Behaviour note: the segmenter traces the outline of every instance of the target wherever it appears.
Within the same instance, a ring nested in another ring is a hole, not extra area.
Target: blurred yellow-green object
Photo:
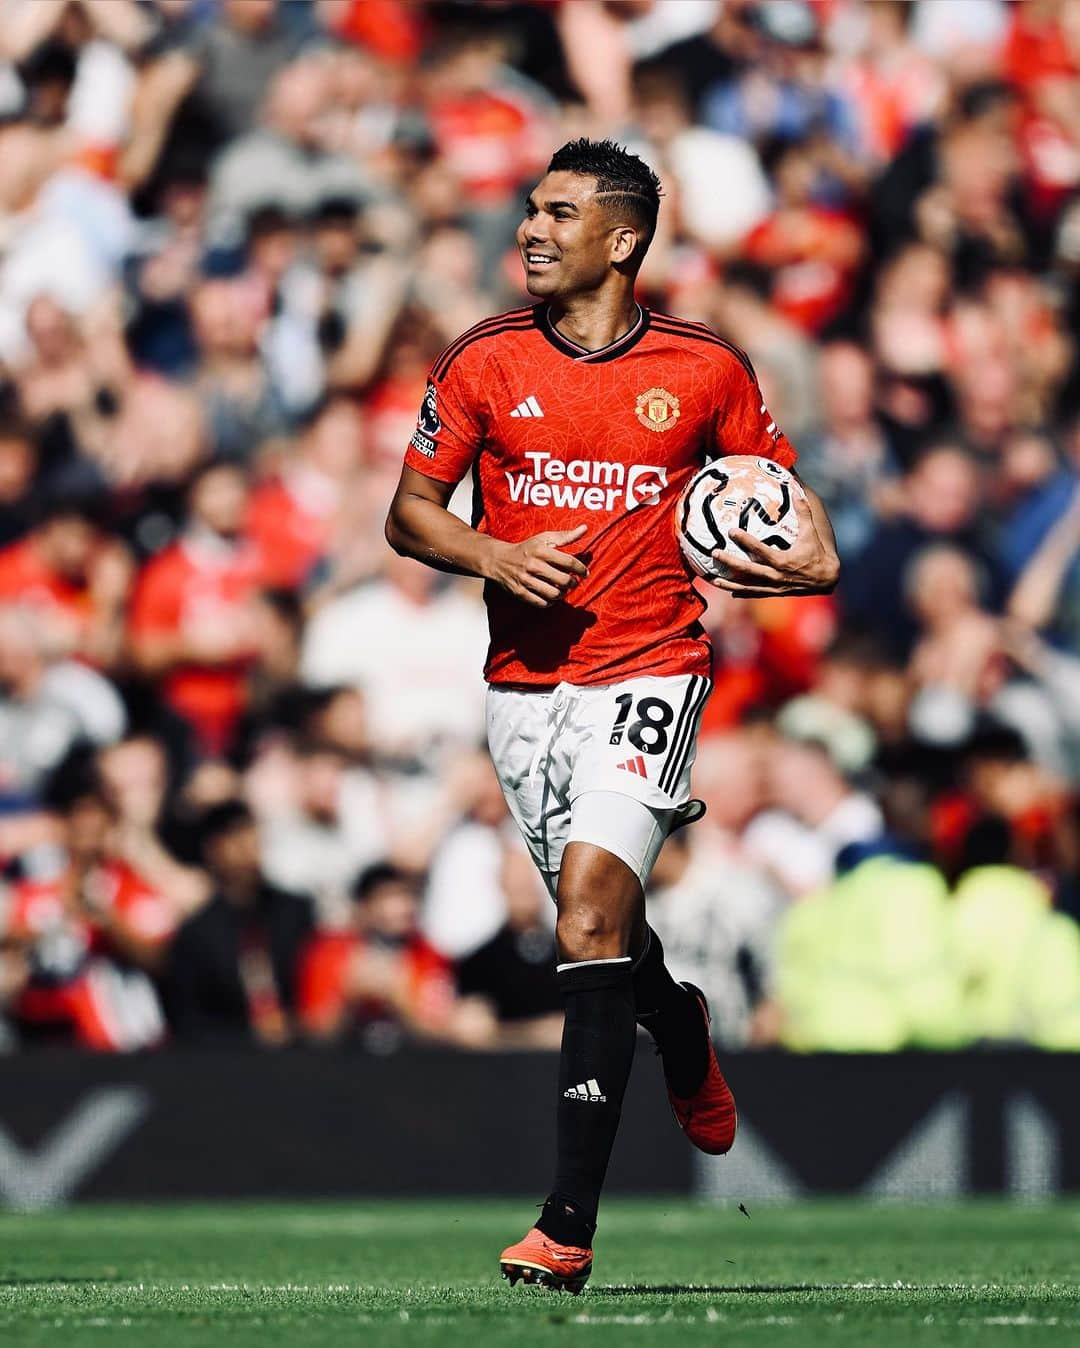
[[[1050,894],[1038,879],[1014,866],[981,867],[966,873],[951,899],[942,876],[935,868],[889,858],[869,859],[824,891],[793,906],[781,922],[777,947],[776,994],[783,1012],[782,1040],[791,1049],[880,1052],[906,1047],[953,1048],[975,1041],[1026,1043],[1054,1050],[1080,1050],[1080,928],[1069,918],[1052,910]]]
[[[873,858],[837,880],[830,888],[795,905],[782,920],[777,953],[777,995],[784,1013],[783,1041],[794,1050],[889,1051],[908,1045],[946,1048],[966,1042],[960,984],[949,946],[949,899],[943,879],[934,868],[889,858]]]
[[[1013,866],[988,866],[969,871],[958,885],[952,905],[953,940],[963,984],[965,1025],[972,1036],[979,1039],[1014,1042],[1023,1041],[1054,1049],[1080,1049],[1080,933],[1072,919],[1052,911],[1050,893],[1037,878]]]

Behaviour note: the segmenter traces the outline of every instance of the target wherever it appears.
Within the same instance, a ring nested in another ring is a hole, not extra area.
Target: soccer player
[[[557,1156],[554,1183],[535,1227],[500,1256],[503,1275],[577,1293],[589,1278],[597,1208],[634,1053],[636,1021],[659,1046],[672,1111],[692,1143],[710,1154],[729,1150],[736,1127],[735,1105],[712,1048],[707,1005],[699,990],[671,978],[659,940],[646,924],[643,888],[666,835],[704,810],[688,793],[697,729],[709,688],[710,651],[698,620],[704,607],[677,545],[672,511],[685,483],[704,462],[723,454],[755,454],[791,466],[796,453],[766,411],[748,357],[704,326],[645,309],[634,298],[635,279],[655,229],[660,182],[646,164],[613,143],[578,140],[559,149],[528,199],[517,239],[533,304],[473,326],[436,359],[386,525],[391,547],[443,570],[484,578],[491,636],[487,665],[489,746],[509,807],[557,904],[558,976],[565,1012],[557,1102]],[[716,584],[738,596],[825,592],[835,585],[839,568],[832,533],[820,501],[808,490],[797,543],[784,554],[735,535],[752,558]],[[475,484],[472,529],[447,510],[455,485],[470,470]]]

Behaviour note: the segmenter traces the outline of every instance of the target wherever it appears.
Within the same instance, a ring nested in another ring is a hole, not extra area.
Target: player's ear
[[[633,255],[638,241],[637,231],[630,226],[623,225],[614,230],[611,244],[612,250],[612,261],[617,264],[629,261]]]

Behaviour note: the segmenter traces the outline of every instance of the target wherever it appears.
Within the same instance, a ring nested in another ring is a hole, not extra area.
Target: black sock
[[[659,937],[650,927],[646,933],[646,946],[633,968],[633,982],[638,1023],[650,1033],[662,1055],[666,1079],[679,1098],[690,1098],[703,1083],[708,1066],[708,1041],[705,1020],[696,997],[675,981],[664,963],[663,947]]]
[[[540,1230],[559,1243],[588,1247],[594,1230],[599,1197],[619,1122],[622,1102],[632,1064],[636,1033],[631,961],[627,958],[562,965],[557,974],[564,1001],[565,1021],[560,1059],[557,1118],[557,1161],[554,1188],[537,1223]]]

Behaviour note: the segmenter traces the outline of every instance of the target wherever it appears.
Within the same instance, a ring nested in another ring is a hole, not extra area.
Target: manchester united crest
[[[661,432],[671,429],[680,416],[680,400],[664,388],[654,387],[637,396],[635,414],[641,424],[651,430]]]

